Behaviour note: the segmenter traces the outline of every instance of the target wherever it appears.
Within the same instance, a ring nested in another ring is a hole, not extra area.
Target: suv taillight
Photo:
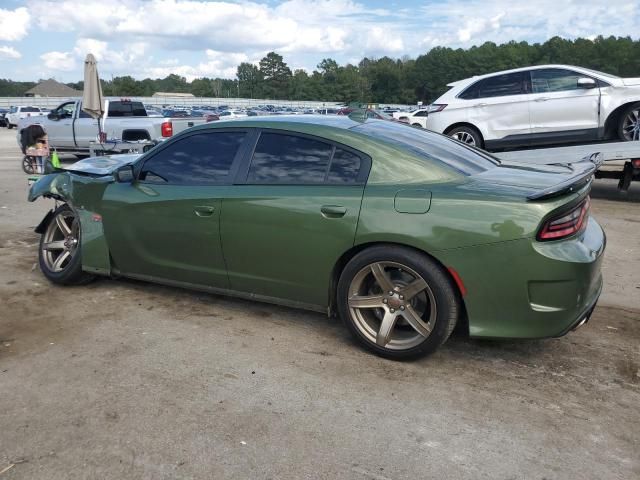
[[[166,121],[161,124],[161,133],[162,137],[171,137],[173,134],[173,129],[172,124],[170,121]]]
[[[590,203],[589,196],[570,211],[550,218],[543,224],[537,236],[538,241],[555,240],[563,239],[570,236],[582,230],[585,226],[588,218]]]

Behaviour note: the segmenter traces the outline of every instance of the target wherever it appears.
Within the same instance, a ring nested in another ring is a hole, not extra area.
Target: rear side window
[[[280,183],[297,184],[320,183],[324,182],[333,149],[332,145],[309,138],[273,133],[262,133],[256,146],[247,179],[247,183]]]
[[[484,98],[506,96],[517,95],[526,93],[526,88],[527,72],[516,72],[514,73],[499,75],[481,80],[472,85],[459,95],[459,98],[468,99]]]
[[[145,162],[139,176],[140,180],[147,183],[162,184],[197,185],[217,184],[228,180],[234,159],[245,137],[245,132],[208,132],[191,135],[174,142],[154,155]]]
[[[35,112],[40,112],[40,109],[36,107],[22,107],[21,111],[24,112],[30,112],[28,113]]]
[[[357,155],[341,148],[336,148],[327,177],[327,182],[334,184],[348,184],[357,183],[363,160]]]

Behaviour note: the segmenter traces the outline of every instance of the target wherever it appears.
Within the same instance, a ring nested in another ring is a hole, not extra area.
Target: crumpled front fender
[[[68,204],[77,213],[80,224],[82,251],[82,267],[84,271],[105,275],[109,275],[111,270],[109,251],[103,228],[102,221],[101,201],[106,187],[114,181],[112,176],[103,176],[79,175],[67,171],[42,176],[38,181],[31,186],[27,199],[32,202],[41,197],[52,198]],[[42,233],[54,212],[50,210],[36,229],[37,233]]]
[[[28,195],[28,201],[31,202],[42,196],[49,197],[65,201],[71,200],[71,180],[68,172],[64,172],[62,173],[55,173],[43,176],[31,186]]]

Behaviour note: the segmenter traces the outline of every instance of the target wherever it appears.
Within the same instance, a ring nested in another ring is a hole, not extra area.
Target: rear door
[[[240,181],[223,200],[221,224],[222,245],[232,289],[309,305],[326,307],[331,272],[339,257],[353,245],[364,187],[370,166],[369,158],[344,146],[332,143],[320,138],[287,132],[264,130],[259,135],[252,155],[241,172]]]
[[[566,69],[553,68],[531,70],[531,80],[532,92],[530,96],[530,110],[533,138],[534,142],[545,143],[553,142],[590,140],[598,138],[600,89],[596,87],[587,89],[578,87],[578,79],[588,76],[578,72]],[[594,79],[597,86],[598,81]]]
[[[479,81],[460,94],[460,98],[470,101],[467,110],[467,121],[480,129],[488,146],[495,142],[497,144],[518,144],[527,141],[526,137],[531,133],[527,90],[528,86],[528,74],[524,72],[516,72],[506,74],[496,75]]]
[[[221,247],[219,224],[222,198],[234,175],[246,132],[241,130],[216,130],[212,131],[198,131],[170,142],[145,158],[134,183],[110,183],[103,198],[103,218],[105,233],[115,265],[124,274],[140,278],[151,278],[219,288],[229,288]]]
[[[77,115],[74,124],[75,142],[77,147],[84,148],[88,148],[91,141],[96,141],[99,133],[98,124],[98,120],[93,118],[81,109],[81,104],[78,104],[79,111]]]

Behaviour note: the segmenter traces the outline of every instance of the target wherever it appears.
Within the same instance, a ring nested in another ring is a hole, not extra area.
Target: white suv
[[[551,144],[565,144],[607,139],[619,139],[625,141],[640,140],[640,78],[622,78],[584,68],[564,65],[542,65],[505,71],[474,77],[449,84],[452,88],[430,105],[425,128],[452,136],[463,142],[490,150]]]
[[[428,114],[427,108],[421,108],[423,109],[418,109],[411,112],[397,112],[393,114],[393,117],[398,119],[399,121],[411,124],[413,126],[424,128],[428,128],[426,126]]]

